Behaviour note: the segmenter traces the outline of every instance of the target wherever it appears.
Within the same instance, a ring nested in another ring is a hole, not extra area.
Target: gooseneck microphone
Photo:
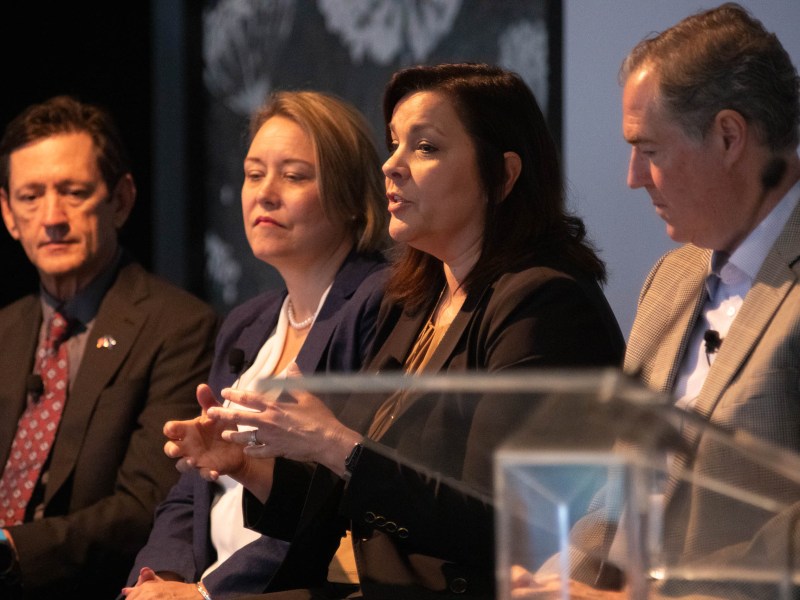
[[[233,348],[229,351],[228,358],[228,362],[230,373],[238,375],[244,367],[245,359],[245,355],[243,350],[239,348]]]
[[[31,395],[34,403],[38,402],[44,391],[43,381],[40,375],[36,373],[28,375],[26,379],[26,392]]]

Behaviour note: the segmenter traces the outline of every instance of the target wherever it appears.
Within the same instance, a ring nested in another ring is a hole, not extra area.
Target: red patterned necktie
[[[52,446],[66,399],[68,380],[68,367],[67,344],[62,344],[68,334],[68,320],[57,311],[50,321],[47,336],[37,350],[36,361],[43,384],[43,394],[29,402],[25,411],[20,418],[9,456],[0,480],[0,528],[20,524],[24,521],[27,506]]]

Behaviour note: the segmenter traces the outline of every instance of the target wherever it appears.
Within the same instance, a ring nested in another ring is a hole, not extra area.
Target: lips
[[[254,226],[263,225],[271,225],[280,227],[284,227],[283,225],[270,217],[266,216],[260,216],[255,219]]]
[[[405,198],[400,195],[396,193],[387,193],[386,196],[389,202],[388,210],[391,212],[397,210],[410,203]]]

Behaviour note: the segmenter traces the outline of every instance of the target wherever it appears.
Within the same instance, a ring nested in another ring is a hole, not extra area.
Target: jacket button
[[[375,521],[376,517],[376,515],[372,512],[366,512],[364,515],[364,521],[369,524],[371,524]]]
[[[407,528],[401,527],[400,526],[397,530],[397,536],[402,539],[404,539],[408,538],[410,534]]]
[[[386,519],[384,516],[376,515],[374,519],[374,525],[377,527],[381,528],[385,525],[386,521]]]
[[[467,583],[466,579],[460,577],[456,577],[450,582],[449,587],[452,592],[456,594],[463,594],[467,589]]]
[[[386,532],[390,533],[394,533],[398,530],[397,524],[391,521],[389,521],[385,524],[384,528]]]

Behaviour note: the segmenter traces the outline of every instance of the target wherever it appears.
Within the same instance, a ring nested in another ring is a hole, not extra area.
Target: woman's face
[[[328,258],[343,244],[349,242],[344,224],[333,224],[323,213],[319,195],[318,172],[313,143],[305,131],[296,122],[281,116],[273,116],[264,123],[255,135],[244,162],[244,182],[242,188],[242,207],[246,236],[255,256],[279,269],[283,266],[303,267]]]
[[[393,149],[383,168],[386,179],[388,208],[391,215],[389,231],[392,238],[449,263],[480,251],[483,233],[487,198],[480,181],[474,144],[447,96],[434,90],[411,93],[396,104],[389,127]]]

